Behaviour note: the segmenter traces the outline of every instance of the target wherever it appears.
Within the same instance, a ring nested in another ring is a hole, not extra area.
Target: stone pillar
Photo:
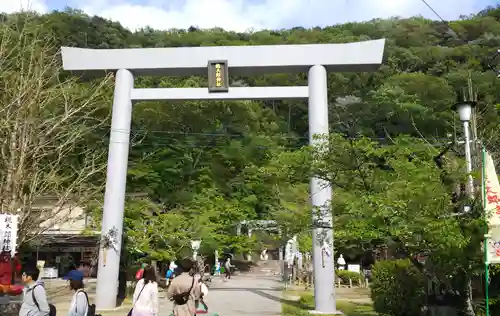
[[[96,295],[95,302],[98,310],[112,309],[116,307],[118,288],[118,280],[123,223],[126,183],[128,160],[132,105],[130,96],[134,83],[134,78],[131,72],[125,69],[119,69],[116,74],[113,105],[108,157],[107,171],[101,236],[106,236],[110,230],[116,230],[117,242],[112,249],[104,249],[100,246],[99,255]]]
[[[313,231],[313,253],[314,275],[315,314],[337,314],[334,281],[333,254],[333,242],[332,215],[330,209],[330,205],[332,194],[330,184],[317,178],[310,178],[310,191],[312,206],[314,228]],[[326,140],[322,139],[318,139],[314,136],[325,136],[329,135],[328,118],[327,75],[326,68],[320,65],[315,65],[310,68],[308,75],[309,95],[308,113],[309,129],[309,140],[311,146],[320,146],[324,144]]]
[[[252,229],[250,228],[248,228],[248,232],[247,233],[249,238],[253,237],[252,236]],[[251,261],[252,259],[252,257],[251,252],[247,254],[247,261]]]

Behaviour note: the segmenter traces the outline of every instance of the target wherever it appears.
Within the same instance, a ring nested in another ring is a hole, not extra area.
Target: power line
[[[208,149],[215,148],[230,148],[237,149],[238,147],[230,145],[207,144],[207,143],[203,144],[199,141],[191,143],[174,143],[170,140],[179,140],[174,138],[163,138],[158,141],[141,141],[134,144],[131,142],[127,142],[113,141],[113,143],[122,144],[130,143],[134,148],[143,146],[147,147],[148,146],[156,148],[162,147],[191,148],[204,148]],[[280,148],[287,149],[293,148],[297,149],[302,148],[308,146],[308,144],[287,144],[265,145],[241,144],[240,148],[253,149],[275,149]],[[449,145],[449,141],[447,142],[442,142],[428,143],[433,147],[440,147],[444,146]],[[385,141],[391,141],[391,138],[382,138],[378,140]],[[102,144],[105,145],[108,143],[103,140]],[[350,138],[345,138],[348,140]]]
[[[460,40],[463,40],[465,44],[471,48],[474,51],[480,55],[482,55],[482,52],[479,52],[476,47],[471,45],[467,40],[461,39],[457,32],[452,28],[451,24],[447,21],[429,4],[427,0],[419,0],[423,3],[444,23],[445,23],[448,28],[455,37]],[[492,63],[500,54],[500,50],[498,50],[496,54],[488,61],[488,67],[497,73],[500,78],[500,70],[497,70],[492,64]]]
[[[500,49],[498,49],[496,53],[492,56],[488,62],[488,66],[492,69],[497,73],[497,77],[499,77],[500,79],[500,69],[498,69],[492,64],[500,55]]]
[[[174,135],[179,136],[191,136],[214,137],[237,138],[248,138],[257,137],[285,139],[308,139],[308,136],[282,135],[252,135],[246,136],[241,134],[227,133],[217,133],[195,132],[169,131],[156,130],[140,129],[109,129],[113,132],[125,133],[129,133],[137,135],[144,134]]]
[[[192,132],[166,131],[157,130],[139,129],[110,129],[110,131],[121,133],[129,133],[132,135],[140,135],[140,133],[148,134],[149,133],[162,135],[176,135],[171,137],[167,136],[163,136],[164,139],[177,139],[177,136],[191,136],[214,137],[236,138],[249,139],[259,137],[274,139],[273,138],[288,140],[297,140],[299,139],[306,140],[310,139],[308,135],[304,136],[286,135],[270,135],[254,134],[246,136],[246,135],[226,133],[214,133]],[[375,141],[385,141],[394,139],[394,137],[379,137],[357,136],[347,136],[346,139],[351,140],[356,140],[367,139]],[[439,143],[443,142],[445,143],[451,140],[448,138],[436,138],[433,140]],[[416,140],[423,138],[419,137],[408,137]],[[332,133],[337,133],[334,131],[329,131]]]
[[[461,39],[457,32],[451,27],[450,23],[441,16],[426,0],[419,0],[423,3],[436,15],[439,19],[440,20],[447,25],[448,29],[452,32],[455,37],[460,40]],[[471,46],[469,42],[468,41],[464,41],[466,44],[474,50],[476,49],[475,47]]]
[[[445,21],[439,13],[425,0],[420,0],[439,18],[439,19],[447,24],[450,28],[453,33],[458,36],[450,26],[447,21]]]

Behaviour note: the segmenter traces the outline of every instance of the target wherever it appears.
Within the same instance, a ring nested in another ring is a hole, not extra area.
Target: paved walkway
[[[210,286],[208,295],[206,299],[210,312],[217,312],[221,316],[259,316],[263,315],[276,316],[281,315],[281,299],[294,300],[299,298],[293,296],[294,290],[303,291],[303,287],[292,287],[283,295],[282,285],[271,269],[256,268],[255,271],[234,276],[231,280],[225,282],[219,278],[214,278]],[[72,295],[65,280],[47,280],[45,285],[48,293],[50,302],[56,304],[58,315],[66,315]],[[336,288],[338,299],[370,304],[369,289],[360,289]],[[104,316],[122,316],[127,314],[131,307],[130,299],[124,302],[121,307],[111,311],[98,312]],[[168,316],[172,310],[172,305],[165,297],[163,290],[160,294],[160,316]],[[86,288],[91,302],[95,301],[95,293],[96,279],[86,281]]]
[[[235,276],[227,282],[216,280],[213,281],[206,300],[210,312],[218,312],[220,316],[230,316],[243,315],[252,316],[267,315],[274,316],[281,315],[281,297],[282,291],[281,286],[275,278],[263,276],[249,275],[243,275],[239,276]],[[165,306],[171,311],[171,304],[164,298]]]
[[[255,274],[244,274],[234,276],[231,280],[225,282],[218,278],[214,278],[205,301],[209,307],[209,312],[216,312],[221,316],[235,316],[239,315],[252,316],[265,316],[263,315],[276,316],[281,315],[281,303],[282,287],[277,278],[269,275]],[[64,284],[59,285],[54,282],[52,289],[48,289],[51,302],[56,305],[58,315],[66,315],[69,307],[69,302],[71,299],[71,294]],[[172,310],[172,303],[167,300],[164,292],[160,292],[160,312],[159,316],[168,316]],[[130,301],[125,301],[121,307],[113,311],[97,312],[105,316],[123,316],[130,310],[131,306]],[[94,301],[95,291],[95,280],[92,280],[87,287],[90,301]]]
[[[240,274],[234,275],[231,280],[225,282],[218,278],[214,278],[210,287],[206,301],[210,312],[217,312],[221,316],[234,316],[238,315],[253,316],[267,315],[272,316],[276,316],[281,315],[282,307],[281,300],[283,296],[283,287],[278,276],[273,275],[279,268],[276,261],[269,261],[265,262],[261,262],[252,268],[252,272],[248,272]]]

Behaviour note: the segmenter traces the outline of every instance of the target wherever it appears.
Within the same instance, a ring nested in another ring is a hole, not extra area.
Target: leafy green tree
[[[330,181],[335,188],[333,207],[335,214],[335,238],[345,243],[367,245],[372,247],[383,246],[388,247],[394,256],[408,258],[422,271],[428,273],[459,293],[460,306],[464,315],[473,315],[471,279],[481,271],[481,246],[484,223],[480,206],[475,207],[470,213],[463,213],[463,205],[468,202],[464,197],[455,202],[452,198],[456,192],[456,185],[464,180],[459,171],[462,166],[455,157],[448,157],[443,169],[437,168],[434,158],[439,154],[439,150],[425,141],[411,138],[396,138],[385,144],[366,139],[350,140],[337,135],[331,135],[329,146],[316,151],[314,172],[323,179]],[[426,254],[433,266],[428,270],[415,259],[418,254]],[[453,283],[449,283],[449,275],[453,275]]]

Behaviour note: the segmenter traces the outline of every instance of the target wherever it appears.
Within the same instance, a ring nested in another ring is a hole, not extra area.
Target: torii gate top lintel
[[[119,69],[128,69],[136,75],[182,76],[195,75],[207,75],[207,60],[227,60],[231,75],[247,75],[271,73],[307,72],[312,65],[322,65],[329,71],[343,72],[348,71],[356,72],[373,71],[379,68],[382,62],[385,43],[385,39],[359,42],[336,44],[265,45],[257,46],[218,46],[196,47],[156,48],[102,49],[92,49],[68,47],[62,47],[62,57],[64,69],[78,73],[89,72],[96,75],[101,75],[107,71],[115,71]]]

